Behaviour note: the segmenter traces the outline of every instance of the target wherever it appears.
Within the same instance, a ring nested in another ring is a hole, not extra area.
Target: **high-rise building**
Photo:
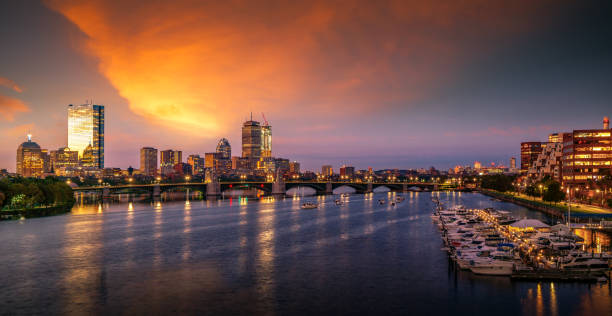
[[[91,165],[96,168],[103,169],[104,167],[104,105],[83,104],[81,105],[68,105],[68,146],[71,150],[78,151],[80,157],[82,158],[87,147],[90,146],[91,154]]]
[[[219,158],[220,160],[223,155],[223,153],[214,152],[212,153],[205,153],[204,162],[204,167],[207,168],[216,169],[219,167],[218,164]]]
[[[531,168],[536,160],[537,160],[538,156],[542,151],[546,143],[538,142],[521,142],[521,172],[527,172]]]
[[[261,127],[262,134],[261,141],[261,157],[265,158],[269,158],[272,157],[272,135],[271,126],[267,124],[267,121],[266,124]]]
[[[551,143],[562,143],[563,141],[564,135],[568,133],[553,133],[548,136],[548,142]]]
[[[192,173],[195,174],[193,175],[204,174],[205,166],[205,159],[201,157],[198,155],[189,155],[187,161],[187,162],[191,167]]]
[[[300,172],[300,163],[296,161],[294,161],[289,163],[289,172],[299,174]]]
[[[349,177],[349,178],[354,176],[355,170],[356,169],[352,166],[348,166],[344,165],[340,168],[340,176]]]
[[[157,168],[158,164],[157,163],[158,151],[156,148],[148,147],[144,147],[140,149],[140,170],[143,175],[154,177],[157,175]]]
[[[584,185],[590,180],[596,181],[602,177],[604,172],[612,172],[612,131],[609,127],[609,121],[606,116],[603,123],[603,129],[579,130],[575,130],[571,133],[567,133],[564,137],[562,152],[562,178],[564,184],[579,184]]]
[[[510,169],[514,169],[512,170],[516,169],[516,159],[515,157],[511,157],[510,162]]]
[[[262,129],[259,122],[251,120],[244,123],[242,129],[242,157],[252,159],[255,163],[261,158],[262,142]]]
[[[164,176],[172,174],[174,170],[174,166],[182,162],[182,151],[176,151],[171,149],[169,150],[165,150],[160,152],[160,166],[161,174]]]
[[[44,162],[41,155],[41,149],[39,145],[31,140],[31,135],[28,135],[27,141],[22,143],[17,150],[16,160],[17,174],[18,174],[24,177],[38,177],[42,175],[44,171]]]
[[[216,152],[220,154],[222,159],[231,159],[231,147],[228,140],[226,138],[222,138],[218,143],[216,148]]]
[[[64,147],[50,152],[50,162],[53,170],[57,173],[58,170],[68,168],[74,168],[78,167],[79,161],[78,151],[71,151],[69,147]]]
[[[474,165],[474,169],[476,170],[480,170],[482,167],[482,166],[481,162],[477,161],[475,161],[473,165]]]
[[[331,165],[323,165],[321,175],[326,176],[332,176],[333,174],[333,169]]]

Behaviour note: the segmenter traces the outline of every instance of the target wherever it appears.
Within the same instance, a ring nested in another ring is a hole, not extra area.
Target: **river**
[[[542,282],[514,282],[506,277],[487,277],[456,270],[443,250],[439,232],[430,217],[432,210],[431,193],[407,193],[405,201],[395,206],[378,204],[377,199],[393,197],[394,193],[376,193],[367,195],[351,195],[347,204],[338,207],[334,202],[336,195],[278,199],[264,197],[260,199],[236,198],[213,201],[198,200],[77,204],[71,213],[52,217],[0,222],[0,314],[230,314],[234,315],[343,314],[490,315],[612,315],[612,292],[610,284],[586,284]],[[512,204],[492,200],[478,193],[436,193],[442,202],[482,208],[491,206],[513,212],[515,216],[548,219],[543,215]],[[298,206],[305,201],[315,201],[321,204],[319,210],[303,210]]]

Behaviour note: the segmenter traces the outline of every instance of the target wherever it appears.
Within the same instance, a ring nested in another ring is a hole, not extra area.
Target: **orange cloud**
[[[116,2],[102,1],[48,0],[46,4],[75,24],[90,38],[85,49],[100,60],[99,69],[128,101],[133,112],[157,122],[203,135],[218,135],[229,127],[233,128],[250,111],[274,112],[277,119],[293,119],[300,117],[305,127],[311,119],[323,125],[353,113],[364,114],[395,106],[409,107],[447,81],[466,59],[491,48],[493,40],[519,35],[539,21],[538,14],[547,8],[547,2],[517,1],[506,3],[485,0],[471,1],[291,1],[287,2],[265,1],[126,1]]]
[[[16,92],[20,93],[23,92],[23,89],[13,81],[9,79],[2,77],[0,77],[0,86],[3,86],[11,89]]]
[[[2,95],[0,95],[0,117],[8,121],[13,121],[17,113],[24,112],[29,112],[30,110],[28,106],[25,103],[18,99]]]

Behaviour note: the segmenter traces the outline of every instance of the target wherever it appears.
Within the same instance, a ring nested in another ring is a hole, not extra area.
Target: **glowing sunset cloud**
[[[301,1],[281,2],[249,1],[213,1],[205,4],[200,1],[143,2],[71,1],[47,1],[48,6],[62,14],[81,29],[90,38],[84,49],[99,59],[99,69],[128,101],[132,111],[147,118],[173,127],[192,130],[199,133],[214,132],[218,133],[235,126],[250,110],[276,113],[276,117],[288,119],[300,116],[307,119],[329,120],[349,110],[357,114],[393,107],[410,107],[412,102],[428,94],[448,78],[474,50],[488,50],[487,39],[518,34],[534,23],[536,14],[546,6],[519,1],[506,5],[484,1],[475,1],[459,5],[454,2],[360,1]]]

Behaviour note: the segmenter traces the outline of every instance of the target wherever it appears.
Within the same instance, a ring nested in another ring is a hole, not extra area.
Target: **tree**
[[[502,192],[510,191],[514,190],[513,182],[515,178],[510,176],[500,174],[498,175],[491,175],[483,176],[481,182],[481,187],[483,188],[490,189]]]
[[[548,202],[552,202],[556,203],[562,201],[565,197],[565,193],[561,190],[561,186],[558,182],[551,180],[546,184],[546,189],[543,194],[543,200]]]
[[[540,192],[538,188],[535,184],[531,184],[526,188],[525,193],[529,196],[536,197],[540,196]]]

